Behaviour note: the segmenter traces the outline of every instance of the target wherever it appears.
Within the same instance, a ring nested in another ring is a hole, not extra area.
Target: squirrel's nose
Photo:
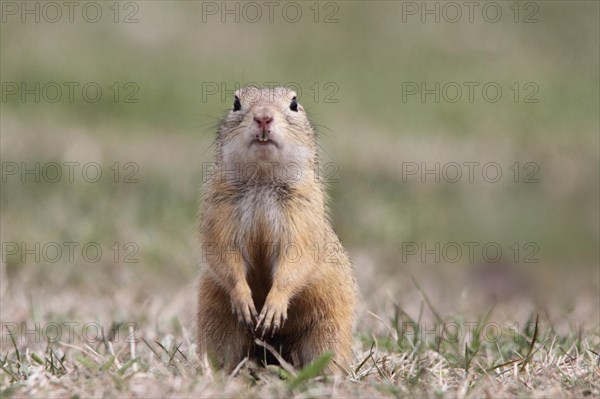
[[[267,115],[262,115],[258,116],[254,116],[254,120],[263,131],[266,130],[273,119],[271,116]]]

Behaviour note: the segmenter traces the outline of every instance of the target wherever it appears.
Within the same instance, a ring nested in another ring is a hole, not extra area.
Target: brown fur
[[[216,142],[216,171],[205,186],[200,229],[205,267],[200,276],[199,288],[198,333],[200,354],[209,356],[228,369],[232,369],[246,356],[262,358],[265,354],[253,344],[256,337],[262,337],[296,367],[302,367],[328,351],[333,352],[335,363],[345,368],[351,360],[351,348],[357,289],[350,261],[328,219],[323,186],[316,173],[316,137],[300,104],[297,112],[291,111],[290,104],[296,93],[284,88],[235,92],[242,105],[241,111],[232,110],[221,125]],[[281,172],[280,165],[292,162],[302,173],[291,178]],[[253,118],[257,116],[272,116],[271,130],[261,130]],[[264,145],[249,141],[260,134],[270,136],[277,145]],[[273,168],[264,167],[269,161],[278,163]],[[241,166],[234,174],[232,166]]]

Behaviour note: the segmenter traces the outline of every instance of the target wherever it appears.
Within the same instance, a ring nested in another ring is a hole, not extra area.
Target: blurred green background
[[[21,10],[4,9],[1,31],[1,156],[4,168],[9,163],[43,166],[49,162],[98,162],[104,177],[95,184],[76,176],[72,184],[63,177],[57,184],[7,175],[1,190],[1,234],[3,243],[96,242],[106,251],[99,262],[43,262],[19,253],[3,256],[4,276],[12,295],[25,292],[43,303],[45,292],[75,289],[110,297],[117,286],[134,294],[131,303],[143,303],[149,292],[167,296],[194,282],[199,258],[195,234],[204,163],[213,161],[212,143],[218,122],[231,105],[233,88],[248,83],[292,83],[302,89],[301,100],[320,135],[322,163],[332,162],[335,180],[328,182],[334,226],[351,254],[366,298],[394,295],[411,283],[407,275],[432,275],[430,293],[448,289],[446,277],[456,275],[460,287],[459,265],[469,264],[464,257],[456,264],[419,259],[419,255],[403,260],[403,243],[469,242],[498,242],[508,263],[513,258],[508,246],[533,242],[539,247],[536,264],[519,264],[562,285],[561,271],[597,292],[599,253],[599,3],[594,1],[498,2],[503,16],[495,23],[486,21],[481,11],[487,2],[478,3],[471,23],[463,7],[460,21],[448,22],[455,14],[439,2],[440,18],[407,14],[407,3],[390,1],[297,2],[304,14],[296,24],[285,21],[282,2],[269,22],[265,7],[260,21],[249,22],[256,15],[240,1],[240,22],[230,15],[222,23],[220,7],[234,9],[236,2],[208,2],[219,9],[216,15],[207,14],[207,3],[188,1],[117,2],[119,13],[115,24],[114,2],[99,2],[103,15],[97,23],[87,22],[77,7],[72,24],[66,14],[57,22],[21,20]],[[433,168],[435,163],[498,162],[504,176],[498,183],[486,182],[478,171],[472,184],[464,177],[455,183],[401,175],[408,162]],[[462,99],[453,103],[443,96],[437,103],[432,95],[406,95],[407,85],[424,83],[430,88],[452,82],[463,88]],[[53,104],[51,86],[37,103],[32,95],[20,96],[23,81],[30,88],[54,81],[63,88],[62,98]],[[521,170],[528,161],[537,164],[536,183],[514,182],[511,167],[517,161]],[[115,262],[109,247],[116,242],[126,254],[126,243],[136,243],[138,263]],[[503,89],[497,103],[484,100],[481,86],[491,82]],[[80,89],[92,81],[103,89],[98,102],[87,101]],[[128,161],[136,164],[135,183],[122,183]],[[76,82],[74,100],[69,101],[65,82]],[[478,82],[470,103],[464,82]],[[121,173],[118,184],[113,179],[115,161]],[[138,22],[123,23],[127,15]],[[523,22],[532,14],[535,23]]]

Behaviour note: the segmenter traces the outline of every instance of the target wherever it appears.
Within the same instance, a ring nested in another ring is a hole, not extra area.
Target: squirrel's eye
[[[239,111],[241,108],[241,103],[238,97],[236,95],[235,98],[233,107],[233,111]]]
[[[297,98],[295,97],[294,96],[290,104],[290,109],[295,112],[298,112],[298,107]]]

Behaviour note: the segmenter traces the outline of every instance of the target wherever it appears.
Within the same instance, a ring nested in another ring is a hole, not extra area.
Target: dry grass
[[[318,377],[319,364],[291,375],[280,368],[261,369],[249,363],[242,364],[233,377],[201,366],[194,347],[194,281],[196,272],[193,235],[201,162],[210,159],[209,138],[198,140],[183,136],[156,137],[133,133],[127,140],[119,136],[96,139],[96,132],[66,131],[45,127],[51,134],[43,138],[18,121],[4,119],[12,134],[3,134],[3,142],[19,159],[74,160],[70,154],[81,154],[84,161],[96,160],[106,166],[117,160],[133,160],[140,165],[140,182],[133,188],[120,185],[76,183],[43,187],[38,184],[7,183],[11,196],[3,196],[2,241],[67,240],[91,234],[88,239],[108,246],[113,239],[127,241],[134,237],[140,246],[139,263],[130,264],[104,259],[98,263],[67,262],[52,264],[9,257],[1,269],[2,337],[0,348],[2,396],[17,397],[396,397],[408,396],[445,397],[575,397],[600,395],[598,298],[597,271],[591,268],[553,268],[551,264],[529,265],[534,283],[492,305],[487,286],[473,280],[470,266],[390,262],[364,247],[350,246],[363,297],[356,334],[353,367],[345,377]],[[356,148],[344,142],[342,165],[358,162],[382,173],[389,165],[375,166],[378,157],[355,159]],[[54,337],[48,328],[53,322],[62,325],[62,335],[58,342],[48,343],[45,337]],[[102,336],[95,327],[83,336],[85,323],[104,327]],[[353,204],[368,213],[369,202]],[[67,212],[63,200],[70,197],[73,205]],[[78,323],[69,338],[67,323]],[[46,198],[42,206],[36,208],[38,194]],[[404,142],[418,149],[420,140]],[[7,331],[17,326],[13,342]],[[455,338],[456,326],[461,327],[461,335]],[[129,336],[135,337],[135,343],[127,342]],[[90,197],[95,207],[86,205]]]
[[[310,366],[294,375],[274,366],[264,369],[245,362],[231,375],[203,367],[195,351],[192,328],[193,320],[188,304],[194,293],[189,289],[174,297],[168,304],[165,298],[151,298],[146,305],[122,309],[121,326],[111,331],[111,323],[99,322],[110,315],[111,301],[107,298],[85,298],[82,293],[66,290],[58,295],[66,308],[49,312],[50,306],[40,306],[46,313],[38,316],[40,320],[77,320],[73,338],[62,337],[59,342],[44,342],[44,337],[53,336],[42,322],[40,331],[25,336],[21,330],[13,338],[3,333],[0,381],[4,396],[11,397],[329,397],[402,397],[406,396],[465,397],[575,397],[600,395],[600,357],[598,353],[598,330],[558,335],[543,317],[538,323],[516,332],[510,328],[511,323],[504,323],[502,339],[487,339],[481,328],[456,338],[447,332],[415,331],[411,327],[424,321],[411,318],[397,305],[393,315],[362,314],[355,345],[355,362],[346,377],[319,377],[320,365]],[[84,338],[82,327],[84,319],[71,312],[84,312],[93,308],[100,310],[95,318],[87,319],[106,327],[101,337],[91,329]],[[494,321],[497,314],[495,310],[477,320],[481,326],[502,324]],[[114,293],[120,302],[128,302],[133,294],[129,289]],[[458,318],[445,318],[439,325],[470,325]],[[87,302],[82,306],[71,304],[75,297]],[[29,304],[11,302],[18,308]]]

